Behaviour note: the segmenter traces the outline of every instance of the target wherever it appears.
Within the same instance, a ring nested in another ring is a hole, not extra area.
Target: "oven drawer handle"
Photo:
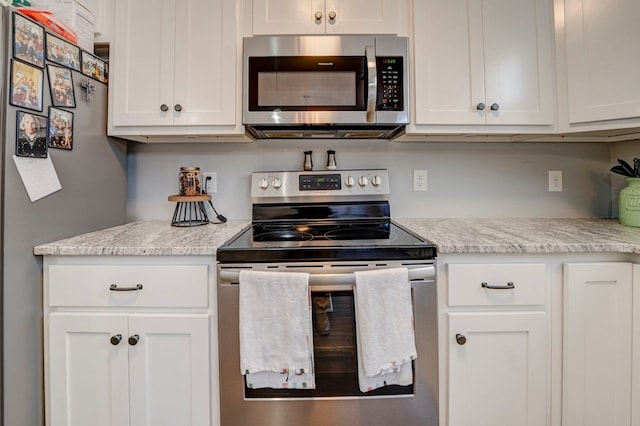
[[[355,273],[344,273],[342,274],[311,274],[309,278],[309,284],[314,287],[314,290],[323,291],[328,291],[351,290],[355,282]],[[410,280],[430,279],[435,277],[435,266],[428,266],[419,268],[409,269],[408,272]],[[238,282],[240,272],[231,270],[221,270],[219,275],[220,280],[227,282]],[[315,288],[326,286],[328,288]]]

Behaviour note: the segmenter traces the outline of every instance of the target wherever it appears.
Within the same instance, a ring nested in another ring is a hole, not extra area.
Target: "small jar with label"
[[[200,195],[202,191],[202,174],[199,167],[181,167],[179,174],[179,195],[184,196],[193,196]]]

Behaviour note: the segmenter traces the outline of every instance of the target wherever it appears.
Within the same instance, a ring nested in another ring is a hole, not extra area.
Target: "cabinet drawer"
[[[124,265],[51,265],[49,269],[49,306],[82,306],[89,307],[93,306],[116,307],[124,306],[131,307],[208,307],[207,265],[136,266]],[[110,288],[115,285],[120,291]],[[142,286],[141,290],[135,287]]]
[[[450,306],[483,306],[506,305],[544,305],[546,301],[546,280],[544,264],[448,264],[448,302]],[[494,288],[497,287],[509,287],[512,282],[512,288]]]

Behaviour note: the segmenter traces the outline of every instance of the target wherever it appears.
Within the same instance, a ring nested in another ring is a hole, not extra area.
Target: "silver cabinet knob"
[[[493,111],[498,111],[500,107],[498,103],[493,103],[490,108]]]
[[[486,108],[486,105],[485,104],[481,102],[482,103],[478,103],[476,107],[477,110],[482,111]]]
[[[174,110],[178,112],[182,111],[182,106],[180,104],[177,104],[174,106]]]
[[[116,345],[118,345],[122,339],[122,335],[120,334],[119,334],[112,336],[110,339],[110,343],[115,346]]]
[[[128,340],[129,345],[134,346],[138,343],[140,336],[136,334],[131,336],[130,336]]]
[[[323,15],[321,11],[317,11],[314,16],[317,21],[320,21],[322,19]]]
[[[169,107],[165,104],[162,104],[160,107],[161,111],[165,112],[168,111]]]
[[[461,334],[456,334],[456,342],[460,345],[465,345],[467,340],[465,336]]]
[[[335,20],[337,15],[335,11],[330,11],[328,14],[329,19],[331,20]]]

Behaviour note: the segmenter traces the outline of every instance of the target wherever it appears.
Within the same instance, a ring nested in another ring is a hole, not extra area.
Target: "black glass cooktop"
[[[219,262],[276,262],[354,260],[414,260],[435,259],[436,253],[434,245],[389,220],[361,220],[353,222],[338,222],[322,221],[315,223],[255,223],[241,232],[218,249],[217,258]]]

